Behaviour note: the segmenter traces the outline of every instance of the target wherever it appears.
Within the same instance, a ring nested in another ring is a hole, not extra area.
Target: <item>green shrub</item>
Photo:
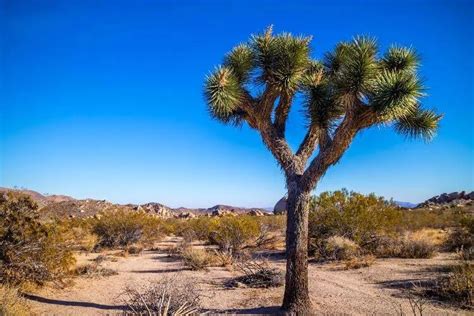
[[[92,230],[99,238],[96,247],[105,247],[109,248],[130,246],[129,245],[140,242],[150,244],[158,240],[162,237],[161,225],[162,221],[157,217],[141,212],[137,212],[121,209],[105,212],[95,220],[92,226]]]
[[[29,196],[12,192],[0,195],[0,283],[17,285],[26,282],[32,282],[40,285],[47,281],[57,280],[65,276],[75,261],[71,251],[71,244],[62,233],[58,226],[53,223],[45,224],[40,222],[37,210],[37,205]]]
[[[259,235],[259,225],[254,216],[226,216],[222,217],[217,220],[213,229],[209,235],[209,243],[218,245],[220,250],[231,254],[240,252],[246,244],[252,243]]]
[[[335,235],[343,236],[354,241],[362,247],[369,243],[378,235],[394,234],[401,220],[401,212],[394,204],[372,194],[366,196],[358,193],[343,190],[332,192],[325,192],[312,199],[310,207],[309,224],[309,239],[316,243]]]

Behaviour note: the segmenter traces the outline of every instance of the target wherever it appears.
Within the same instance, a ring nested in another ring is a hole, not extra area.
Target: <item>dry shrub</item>
[[[434,256],[436,252],[436,248],[429,240],[425,239],[416,239],[404,238],[401,243],[401,248],[400,252],[397,257],[404,258],[430,258]]]
[[[185,265],[193,270],[203,270],[212,265],[214,258],[212,254],[206,250],[198,248],[187,247],[182,251],[181,256]]]
[[[129,254],[134,255],[138,255],[143,252],[144,248],[143,246],[139,244],[134,244],[136,245],[130,245],[125,248],[125,251]]]
[[[47,281],[59,280],[66,275],[75,261],[71,251],[71,244],[54,223],[46,224],[40,222],[36,203],[27,195],[10,192],[6,194],[0,194],[0,282],[5,284],[18,285],[25,282],[31,282],[40,285]]]
[[[9,315],[18,316],[26,316],[31,314],[27,306],[26,300],[20,295],[18,289],[2,285],[0,285],[0,315],[11,316]]]
[[[285,281],[283,272],[277,269],[270,267],[267,261],[257,261],[250,260],[246,261],[241,261],[236,264],[237,270],[244,274],[243,275],[233,279],[228,282],[228,286],[233,287],[238,287],[240,283],[246,286],[254,288],[261,288],[278,287],[283,285]]]
[[[457,227],[451,230],[444,244],[445,249],[448,251],[455,251],[459,253],[460,257],[471,261],[474,257],[474,229],[470,226],[460,226],[462,227]]]
[[[128,246],[132,244],[140,242],[142,243],[151,244],[158,240],[162,237],[161,226],[162,221],[155,216],[147,214],[143,212],[135,212],[120,208],[115,210],[106,212],[93,223],[92,231],[99,237],[99,242],[97,243],[97,247],[103,247],[112,248]]]
[[[229,267],[233,265],[235,261],[235,259],[233,255],[228,253],[216,250],[214,250],[214,261],[217,266],[225,267]]]
[[[77,267],[75,270],[75,274],[79,276],[89,278],[102,277],[106,277],[119,274],[114,270],[109,268],[100,267],[102,266],[99,263],[95,262],[90,264]]]
[[[358,269],[366,267],[370,267],[375,261],[375,256],[371,255],[366,255],[364,256],[351,258],[345,261],[345,266],[343,267],[347,270],[352,269]]]
[[[406,235],[400,238],[395,238],[384,236],[378,238],[374,246],[374,254],[378,257],[386,258],[390,257],[405,258],[430,258],[434,256],[436,252],[436,248],[428,238],[414,238],[410,235]]]
[[[147,314],[148,315],[183,315],[198,314],[201,309],[200,297],[199,290],[194,281],[182,279],[176,275],[172,277],[167,277],[144,286],[136,288],[131,287],[127,287],[123,294],[124,298],[124,302],[128,307],[127,315],[131,313],[139,315]]]
[[[466,261],[458,265],[450,267],[450,271],[447,276],[443,276],[438,279],[434,287],[429,291],[440,299],[453,302],[467,308],[473,308],[474,274],[474,264]]]
[[[346,260],[358,256],[360,252],[359,246],[353,241],[347,238],[339,236],[332,236],[326,240],[325,250],[326,254],[326,258],[336,260]]]
[[[347,238],[340,236],[332,236],[328,238],[321,241],[312,240],[310,244],[311,252],[317,260],[347,260],[359,256],[360,252],[360,247],[353,241]]]

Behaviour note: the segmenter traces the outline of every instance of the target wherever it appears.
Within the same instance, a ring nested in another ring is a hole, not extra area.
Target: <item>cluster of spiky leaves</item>
[[[294,95],[300,92],[304,97],[304,105],[309,123],[325,129],[331,128],[348,110],[357,105],[372,107],[378,117],[377,123],[394,122],[396,131],[411,136],[431,138],[436,131],[441,117],[433,112],[420,109],[420,99],[423,95],[423,86],[417,75],[419,56],[410,48],[394,46],[379,58],[376,40],[368,37],[356,37],[352,41],[339,43],[333,52],[327,53],[321,63],[310,58],[310,38],[288,34],[273,35],[270,27],[264,34],[252,36],[249,43],[238,45],[226,56],[223,64],[207,77],[205,88],[205,96],[212,116],[226,123],[244,120],[243,102],[250,102],[242,97],[262,88],[267,91],[273,91],[279,95]],[[258,107],[259,97],[254,97],[252,106]]]

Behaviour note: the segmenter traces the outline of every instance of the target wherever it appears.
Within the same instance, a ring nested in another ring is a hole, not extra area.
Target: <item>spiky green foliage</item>
[[[256,66],[260,68],[261,72],[259,80],[263,83],[275,85],[279,90],[292,91],[296,90],[307,68],[310,64],[309,54],[310,50],[309,44],[311,39],[306,37],[295,37],[288,33],[280,34],[282,35],[272,36],[270,28],[265,34],[253,37],[251,41],[251,46],[256,57]]]
[[[250,77],[252,69],[253,69],[255,60],[254,53],[248,45],[242,44],[235,47],[230,53],[226,55],[224,62],[225,66],[232,70],[233,73],[239,82],[239,83],[243,83],[247,82]]]
[[[434,111],[421,109],[417,107],[407,115],[403,117],[399,118],[395,125],[395,129],[398,133],[414,138],[422,138],[426,140],[431,140],[435,135],[440,121],[443,115],[437,115]]]
[[[376,52],[377,54],[377,47],[375,39],[366,37],[357,37],[352,42],[343,44],[337,49],[333,59],[329,61],[333,67],[338,67],[329,70],[333,73],[331,80],[334,82],[335,93],[340,104],[346,106],[350,106],[358,98],[362,98],[363,95],[370,93],[373,79],[376,75],[377,67]]]
[[[373,124],[382,123],[397,122],[396,127],[399,132],[407,131],[406,126],[423,125],[431,128],[430,134],[434,134],[440,117],[429,111],[413,116],[419,107],[424,88],[417,75],[419,57],[412,48],[393,46],[380,57],[375,39],[370,37],[356,37],[351,41],[339,43],[332,52],[326,54],[322,61],[311,59],[310,37],[296,36],[286,33],[274,35],[271,26],[264,33],[252,36],[248,43],[237,45],[225,58],[223,64],[207,77],[205,88],[205,96],[212,116],[225,123],[239,124],[255,114],[260,115],[260,110],[265,112],[269,105],[275,108],[280,97],[284,96],[291,101],[298,100],[294,96],[301,93],[306,116],[310,125],[314,124],[323,129],[329,129],[335,126],[348,111],[355,106],[363,106],[372,108],[378,117]],[[412,128],[408,136],[419,136],[430,139],[420,128]],[[248,113],[247,108],[257,109],[254,114]],[[433,123],[428,126],[429,118]],[[287,113],[286,109],[280,112]]]
[[[205,85],[205,97],[208,104],[211,115],[215,118],[224,122],[232,121],[235,116],[235,112],[238,110],[238,106],[242,96],[242,89],[238,79],[231,69],[224,67],[218,67],[213,73],[208,76]]]
[[[417,105],[422,94],[423,88],[419,79],[413,74],[405,72],[399,72],[382,70],[373,81],[372,97],[371,104],[380,115],[382,120],[393,120],[405,116],[414,110]]]
[[[381,66],[385,69],[391,71],[402,71],[415,72],[419,64],[419,57],[417,53],[411,48],[402,47],[398,46],[392,46],[387,52],[384,56],[381,61]]]

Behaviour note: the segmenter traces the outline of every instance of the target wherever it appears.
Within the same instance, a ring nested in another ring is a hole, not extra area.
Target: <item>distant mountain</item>
[[[409,202],[398,201],[394,201],[394,203],[401,207],[406,208],[415,208],[418,204],[413,203]]]
[[[0,187],[0,193],[10,191],[22,193],[28,195],[41,207],[45,206],[51,203],[56,203],[70,201],[75,201],[75,199],[69,196],[63,195],[52,195],[42,194],[38,192],[32,190],[24,189],[13,189]]]
[[[163,217],[189,217],[201,215],[245,214],[248,213],[256,215],[263,215],[269,213],[266,209],[260,208],[246,208],[220,204],[214,206],[209,208],[188,208],[184,207],[174,208],[169,207],[160,203],[152,202],[141,204],[128,204],[124,205],[116,204],[103,200],[86,199],[80,200],[64,195],[44,195],[33,190],[21,189],[0,188],[0,193],[11,191],[23,193],[28,195],[39,205],[41,217],[45,219],[54,218],[76,217],[80,218],[93,216],[100,212],[118,208],[133,211],[143,211]]]

